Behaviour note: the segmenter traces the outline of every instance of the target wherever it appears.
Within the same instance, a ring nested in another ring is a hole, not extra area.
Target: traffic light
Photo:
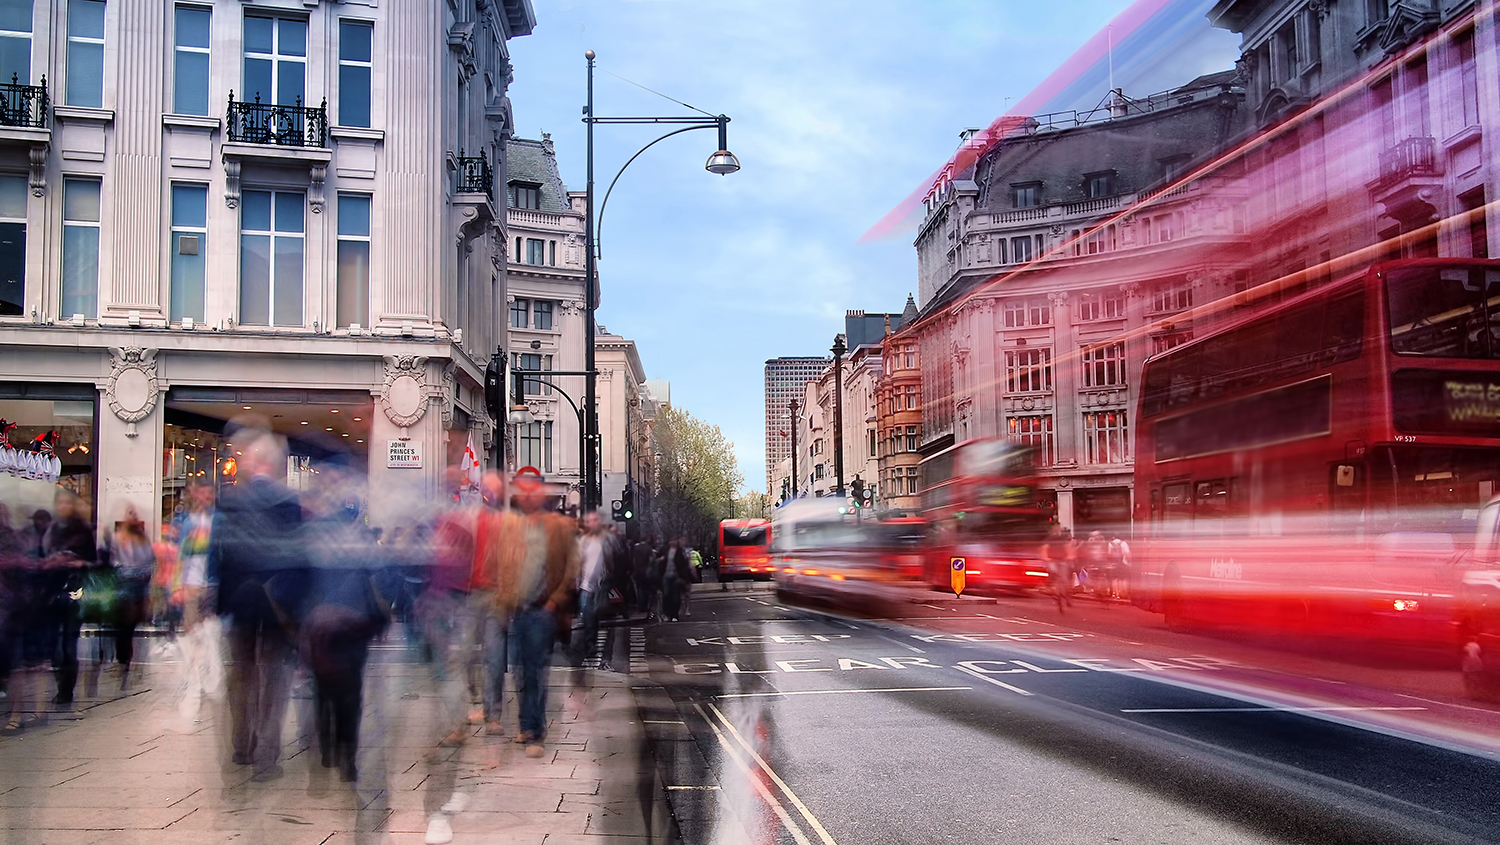
[[[490,360],[486,369],[484,388],[484,397],[486,409],[492,419],[498,422],[505,420],[504,391],[503,387],[504,379],[504,361],[501,355],[497,352]]]
[[[618,516],[615,517],[617,521],[631,522],[635,517],[634,508],[634,498],[633,489],[627,487],[622,493],[622,498],[619,503]]]
[[[621,522],[625,520],[625,512],[622,500],[614,500],[612,503],[612,521]]]
[[[857,506],[864,506],[864,500],[865,483],[862,479],[856,476],[851,483],[851,490],[853,498]]]

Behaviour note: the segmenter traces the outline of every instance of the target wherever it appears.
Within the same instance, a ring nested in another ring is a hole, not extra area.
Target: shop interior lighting
[[[356,417],[351,418],[356,422],[362,421],[361,417],[356,416]]]
[[[333,432],[335,430],[331,427],[327,427],[326,426],[325,431],[329,432]]]
[[[301,421],[300,424],[305,426],[310,424],[309,421]]]
[[[244,410],[252,410],[252,406],[248,405],[242,406],[243,411]]]
[[[339,409],[334,408],[336,409],[330,409],[330,413],[333,414],[337,414],[340,412]]]

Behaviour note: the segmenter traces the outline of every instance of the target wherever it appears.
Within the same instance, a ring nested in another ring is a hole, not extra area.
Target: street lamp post
[[[844,496],[843,454],[842,407],[842,384],[841,369],[842,357],[847,350],[843,334],[837,334],[832,347],[834,372],[834,454],[836,485],[835,495]]]
[[[799,406],[797,400],[793,399],[789,401],[790,421],[791,457],[791,484],[790,499],[797,498],[799,490],[799,480],[797,464],[798,457],[797,446],[797,428],[799,420],[797,415]]]
[[[595,53],[589,49],[585,54],[588,72],[587,100],[583,120],[587,127],[587,165],[585,238],[586,257],[585,278],[585,357],[586,383],[583,415],[585,420],[584,491],[583,501],[586,509],[597,506],[602,490],[597,486],[599,437],[596,389],[597,375],[595,356],[595,311],[597,307],[597,227],[602,221],[602,204],[596,219],[594,201],[594,125],[599,124],[647,124],[683,126],[652,141],[636,152],[617,173],[606,192],[605,201],[623,172],[644,151],[665,138],[695,129],[717,128],[719,136],[718,149],[706,160],[705,169],[721,176],[740,170],[738,159],[727,150],[727,115],[666,117],[600,117],[595,114],[593,90]]]

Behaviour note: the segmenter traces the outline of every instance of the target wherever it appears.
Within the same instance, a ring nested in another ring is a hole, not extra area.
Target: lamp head
[[[524,403],[511,406],[508,416],[508,423],[515,425],[529,425],[535,421],[535,417]]]
[[[727,175],[738,171],[741,167],[737,158],[726,149],[720,149],[711,155],[705,165],[705,170],[718,175]]]
[[[587,60],[593,60],[596,56],[595,52],[590,49],[585,51],[585,56]]]
[[[836,334],[831,350],[835,356],[841,356],[847,352],[843,334]]]

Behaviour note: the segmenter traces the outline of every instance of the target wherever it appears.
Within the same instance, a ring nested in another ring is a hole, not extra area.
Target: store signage
[[[1483,372],[1415,370],[1400,370],[1393,374],[1393,406],[1396,428],[1403,433],[1493,437],[1500,433],[1500,384]]]
[[[420,441],[395,439],[388,441],[387,458],[387,468],[419,468],[423,467],[421,445]]]

